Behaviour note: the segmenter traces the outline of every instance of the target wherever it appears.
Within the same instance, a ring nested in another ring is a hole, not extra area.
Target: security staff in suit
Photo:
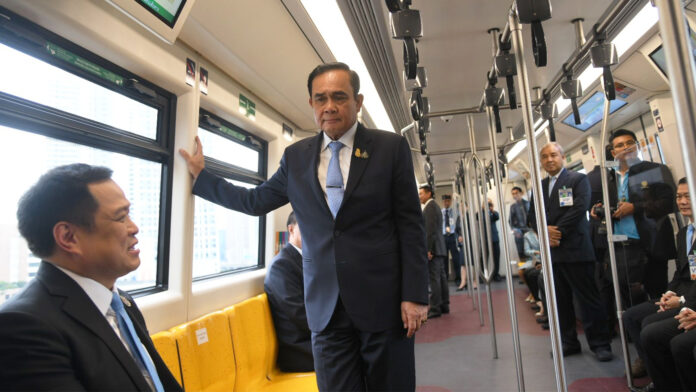
[[[452,261],[452,269],[455,275],[455,284],[458,285],[466,283],[466,270],[462,268],[463,264],[462,255],[459,250],[459,246],[463,243],[461,221],[456,209],[452,207],[452,199],[451,195],[446,194],[442,196],[443,205],[442,212],[443,229],[442,229],[447,250]],[[448,270],[447,255],[445,255],[445,274]],[[462,271],[465,273],[462,278]]]
[[[414,334],[426,319],[428,299],[427,287],[428,279],[425,234],[409,146],[404,138],[394,133],[368,129],[356,121],[363,97],[359,93],[359,76],[342,62],[317,66],[308,77],[309,102],[314,110],[315,120],[322,131],[317,136],[304,139],[286,148],[278,170],[270,179],[254,189],[236,187],[206,170],[199,138],[193,156],[180,149],[194,178],[194,193],[223,206],[253,215],[261,215],[290,202],[302,231],[305,302],[309,327],[312,332],[312,346],[319,390],[415,390]]]
[[[611,206],[614,211],[612,217],[614,234],[627,235],[627,240],[615,244],[621,287],[622,299],[627,307],[643,301],[646,293],[655,301],[667,288],[667,260],[675,258],[676,254],[673,238],[673,230],[667,215],[673,212],[675,207],[674,196],[675,185],[670,171],[665,165],[641,160],[638,154],[638,143],[635,134],[628,130],[620,129],[613,132],[609,141],[612,146],[612,154],[619,165],[614,175],[610,176],[608,185]],[[592,219],[600,219],[595,212],[602,212],[601,203],[591,210]],[[611,286],[611,275],[606,273],[604,285]],[[605,262],[608,262],[608,254],[605,254]]]
[[[642,321],[642,329],[640,339],[644,353],[644,362],[648,373],[653,381],[655,390],[682,390],[689,391],[696,390],[696,362],[693,356],[693,350],[696,345],[696,314],[693,310],[696,306],[696,281],[693,277],[690,264],[696,265],[696,256],[694,244],[695,236],[693,226],[694,220],[686,178],[679,180],[677,191],[677,205],[681,214],[689,219],[689,225],[680,229],[677,235],[677,251],[676,268],[673,280],[669,284],[669,289],[653,307],[659,307],[659,312],[646,317]],[[632,312],[632,308],[625,313]]]
[[[577,336],[573,296],[577,299],[580,308],[584,331],[590,347],[599,361],[608,361],[612,359],[607,318],[594,281],[594,254],[589,234],[589,222],[585,216],[590,205],[590,188],[588,180],[584,174],[569,171],[564,168],[565,155],[561,146],[554,142],[544,146],[540,152],[542,166],[549,176],[542,180],[542,189],[550,243],[559,320],[564,356],[580,353],[581,349]],[[538,232],[533,202],[529,214],[531,227]]]
[[[268,297],[278,343],[277,365],[280,370],[286,372],[307,372],[314,371],[314,367],[311,343],[311,332],[308,325],[304,300],[304,293],[302,263],[302,242],[301,233],[294,212],[290,212],[286,224],[289,236],[288,242],[272,260],[264,281],[264,289]]]
[[[668,285],[668,290],[662,294],[659,301],[647,301],[632,307],[625,311],[623,315],[624,325],[636,348],[639,356],[632,365],[632,372],[634,377],[641,377],[645,375],[646,354],[640,342],[641,330],[643,326],[665,319],[671,319],[677,315],[682,307],[687,306],[696,308],[696,285],[691,278],[688,257],[688,226],[681,229],[677,236],[678,249],[675,272],[673,278]],[[677,188],[677,203],[680,213],[691,221],[693,220],[686,178],[682,178]]]
[[[129,216],[129,203],[120,187],[111,178],[111,169],[83,164],[73,164],[55,168],[45,174],[21,199],[17,213],[19,230],[33,254],[43,259],[36,276],[28,285],[0,308],[0,390],[22,390],[181,391],[180,387],[154,348],[141,313],[130,296],[116,287],[116,280],[137,268],[140,262],[136,236],[138,229]]]
[[[428,314],[428,318],[434,318],[450,312],[449,305],[449,294],[447,278],[445,271],[445,263],[447,252],[444,238],[442,231],[443,221],[442,223],[441,209],[434,199],[432,188],[428,185],[424,185],[419,188],[419,196],[423,209],[423,217],[425,222],[426,242],[426,246],[429,263],[430,307]]]

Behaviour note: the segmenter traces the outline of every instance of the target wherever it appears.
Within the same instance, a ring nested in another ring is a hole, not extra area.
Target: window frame
[[[169,286],[169,264],[172,188],[174,152],[174,133],[177,96],[119,66],[0,6],[0,43],[145,105],[158,110],[156,138],[152,139],[5,93],[0,91],[0,125],[18,129],[59,140],[87,146],[161,164],[160,205],[155,285],[129,291],[133,296],[142,296],[167,290]],[[50,55],[44,46],[48,41],[127,80],[135,80],[140,85],[146,87],[155,93],[155,98],[142,94],[133,88],[109,82],[72,64]]]
[[[259,153],[258,171],[253,171],[206,156],[204,156],[206,169],[210,172],[226,179],[245,182],[257,186],[266,181],[267,170],[268,142],[202,108],[199,113],[199,122],[198,127],[243,146],[254,150]],[[266,216],[262,214],[259,218],[259,232],[258,261],[256,265],[192,278],[193,283],[221,277],[265,268],[266,222]],[[245,136],[247,140],[243,142],[233,137],[206,121],[207,117],[234,131]]]

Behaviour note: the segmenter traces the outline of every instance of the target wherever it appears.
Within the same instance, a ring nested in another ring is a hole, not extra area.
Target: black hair
[[[50,256],[53,252],[56,244],[53,235],[53,229],[56,223],[63,221],[69,222],[91,230],[94,225],[94,214],[99,206],[97,201],[88,189],[89,184],[110,180],[113,171],[108,168],[78,163],[56,167],[40,177],[37,183],[30,188],[20,199],[17,212],[18,228],[20,233],[26,240],[30,249],[34,255],[43,258]]]
[[[634,132],[631,131],[626,129],[619,129],[614,131],[613,131],[609,138],[609,142],[613,147],[613,141],[616,137],[623,136],[630,136],[633,140],[637,142],[637,138]]]
[[[313,81],[316,77],[329,71],[336,70],[342,70],[348,72],[350,76],[350,84],[353,89],[354,98],[357,99],[359,94],[360,86],[360,82],[358,74],[355,71],[351,70],[347,64],[340,62],[333,62],[329,63],[321,64],[314,68],[309,75],[307,85],[310,98],[312,97],[312,85]]]
[[[687,180],[686,177],[683,177],[679,179],[678,184],[678,185],[687,184]]]
[[[517,190],[518,192],[523,193],[522,189],[518,186],[514,186],[512,189],[512,191],[513,191]]]
[[[297,222],[294,211],[292,211],[289,215],[287,219],[286,226],[294,225],[298,223]]]
[[[431,186],[429,185],[423,185],[418,188],[421,189],[422,189],[431,194],[431,197],[434,197],[434,193]]]
[[[613,161],[614,159],[612,152],[613,150],[613,145],[611,144],[607,144],[605,147],[605,160],[608,161]]]

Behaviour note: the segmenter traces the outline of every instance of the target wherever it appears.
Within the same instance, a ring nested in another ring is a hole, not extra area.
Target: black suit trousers
[[[429,270],[430,300],[430,314],[439,314],[449,310],[449,292],[448,283],[444,269],[445,257],[440,256],[436,256],[428,262]]]
[[[453,233],[445,235],[445,241],[447,249],[451,257],[452,262],[452,266],[456,282],[459,283],[461,280],[461,272],[460,268],[463,263],[461,258],[462,256],[459,250],[458,245],[458,235]],[[445,257],[445,271],[447,274],[448,268],[447,257]]]
[[[647,301],[640,304],[633,306],[625,311],[622,316],[624,323],[624,327],[631,340],[634,344],[639,357],[645,362],[647,362],[647,357],[642,345],[640,337],[641,332],[644,327],[654,322],[674,317],[678,313],[679,309],[672,309],[662,312],[658,312],[659,306],[655,305],[652,301]]]
[[[647,356],[646,368],[658,391],[688,390],[696,390],[696,375],[694,371],[696,364],[693,355],[693,351],[696,344],[696,330],[685,332],[678,328],[678,321],[671,317],[666,319],[646,325],[641,333],[641,341]]]
[[[353,324],[340,299],[339,299],[331,319],[325,329],[320,332],[312,332],[312,344],[318,388],[320,392],[337,391],[415,391],[415,382],[414,338],[407,338],[405,330],[400,327],[378,332],[367,332],[358,330]]]
[[[554,281],[557,299],[557,304],[562,341],[565,349],[579,348],[580,344],[577,338],[576,323],[576,317],[574,309],[573,298],[575,297],[579,305],[583,327],[589,346],[593,351],[599,348],[610,348],[610,338],[607,318],[594,279],[594,260],[585,262],[559,263],[553,263]]]

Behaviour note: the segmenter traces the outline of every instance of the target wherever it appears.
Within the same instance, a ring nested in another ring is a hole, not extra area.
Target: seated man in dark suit
[[[677,189],[677,203],[680,213],[689,219],[689,225],[680,229],[677,235],[677,254],[675,275],[659,302],[655,303],[655,308],[659,307],[660,311],[646,317],[642,322],[642,330],[640,334],[640,342],[643,351],[645,366],[654,384],[655,390],[696,390],[696,362],[693,357],[693,349],[696,344],[696,334],[693,330],[696,318],[696,313],[692,309],[696,308],[696,285],[689,265],[696,259],[693,243],[694,236],[693,223],[693,216],[686,179],[681,179]],[[625,313],[631,312],[632,308]]]
[[[272,261],[264,282],[264,289],[268,297],[278,343],[278,353],[277,364],[280,370],[287,372],[303,372],[314,371],[313,357],[311,343],[311,332],[308,325],[304,300],[304,294],[302,260],[302,241],[299,227],[293,211],[287,219],[287,227],[289,234],[288,242]]]
[[[21,199],[17,213],[18,227],[33,254],[43,259],[34,280],[0,308],[0,390],[54,390],[147,391],[182,390],[153,346],[142,315],[130,295],[116,288],[115,281],[140,266],[136,224],[129,217],[130,204],[120,187],[111,178],[111,169],[80,164],[73,164],[55,168],[44,175]]]
[[[629,308],[623,315],[624,325],[636,348],[639,356],[632,366],[632,377],[641,377],[645,375],[646,371],[644,364],[646,360],[646,356],[640,341],[641,327],[661,320],[674,318],[684,306],[696,307],[696,286],[691,277],[686,247],[688,226],[681,229],[677,236],[678,247],[682,250],[677,256],[676,263],[676,268],[673,278],[668,285],[668,289],[657,302],[647,301]],[[693,220],[686,178],[681,178],[677,190],[677,202],[680,213],[691,221]]]

